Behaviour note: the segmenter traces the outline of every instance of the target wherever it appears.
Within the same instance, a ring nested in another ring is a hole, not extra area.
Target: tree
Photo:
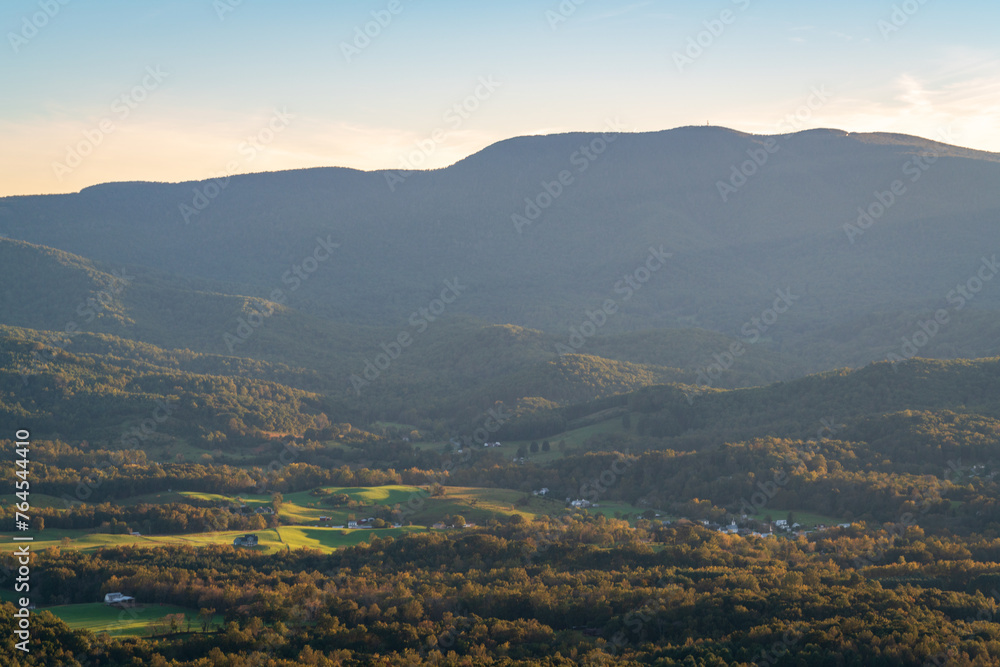
[[[203,631],[207,631],[209,627],[212,623],[215,612],[215,608],[201,608],[198,615]]]
[[[164,617],[164,621],[167,623],[172,634],[176,634],[180,628],[185,619],[185,615],[181,612],[176,614],[169,614]]]
[[[549,442],[549,441],[546,440],[542,442],[542,446],[541,447],[543,452],[548,452],[551,450],[551,446]]]
[[[539,443],[536,441],[532,441],[530,444],[530,452],[534,454],[534,453],[538,453],[539,449]]]
[[[463,515],[455,515],[451,520],[450,525],[453,527],[461,528],[465,526],[467,522]]]
[[[272,507],[276,515],[279,512],[283,502],[283,495],[279,492],[275,492],[272,496],[271,501]]]

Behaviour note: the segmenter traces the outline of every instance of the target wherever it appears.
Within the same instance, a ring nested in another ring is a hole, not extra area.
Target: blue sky
[[[742,0],[708,2],[576,0],[491,3],[420,0],[337,2],[238,0],[121,1],[117,0],[7,0],[0,8],[4,42],[0,47],[0,195],[69,192],[97,183],[122,180],[184,181],[215,175],[319,166],[344,166],[362,169],[445,166],[498,140],[518,135],[601,129],[613,118],[634,131],[653,131],[706,122],[762,135],[818,127],[907,133],[1000,152],[1000,6],[966,0],[806,2]],[[368,43],[354,38],[367,27],[373,35]]]

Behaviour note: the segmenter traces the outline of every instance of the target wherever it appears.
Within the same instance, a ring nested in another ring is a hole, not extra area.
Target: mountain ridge
[[[322,322],[406,329],[409,315],[433,303],[446,280],[469,286],[442,316],[466,316],[497,324],[512,324],[567,337],[607,302],[616,310],[602,321],[600,335],[678,328],[701,328],[740,338],[753,318],[766,315],[778,289],[801,297],[768,331],[762,342],[814,370],[881,359],[958,284],[971,278],[983,252],[999,246],[1000,155],[973,151],[905,135],[814,130],[787,135],[757,136],[721,128],[695,126],[649,133],[622,133],[592,160],[579,153],[582,141],[601,138],[598,132],[507,139],[443,169],[410,173],[393,191],[384,180],[392,171],[365,172],[335,167],[233,176],[223,181],[103,184],[74,194],[0,199],[0,227],[8,236],[107,263],[142,267],[176,277],[180,284],[227,285],[222,291],[247,299],[272,300],[280,292],[286,306]],[[862,321],[877,312],[899,320],[880,340],[864,341],[859,355],[822,347],[826,332],[846,321]],[[993,354],[995,347],[961,323],[947,333],[963,341],[947,354],[975,357]],[[1000,291],[983,289],[972,306],[981,314],[1000,309]],[[671,257],[652,272],[643,267],[651,247]],[[731,178],[740,185],[723,200],[717,185]],[[538,209],[530,225],[518,227],[511,220],[533,209]],[[186,222],[181,208],[200,201],[201,209]],[[880,207],[883,212],[868,223],[858,215]]]

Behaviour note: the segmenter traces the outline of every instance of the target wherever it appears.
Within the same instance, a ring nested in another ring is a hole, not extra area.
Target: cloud
[[[362,170],[445,167],[505,137],[464,127],[455,129],[442,124],[443,134],[432,135],[433,128],[421,131],[334,121],[321,117],[296,114],[277,132],[269,129],[275,109],[261,109],[251,113],[235,115],[218,112],[209,118],[199,113],[170,112],[161,118],[130,119],[117,125],[112,133],[98,133],[99,122],[44,118],[19,122],[0,120],[0,140],[4,145],[5,160],[0,163],[0,196],[74,192],[91,185],[104,182],[142,180],[175,182],[206,179],[226,173],[242,173],[341,165]],[[87,153],[68,172],[54,169],[55,163],[68,164],[67,156],[74,151]],[[86,139],[100,136],[100,142]]]
[[[894,132],[913,135],[982,150],[1000,152],[1000,60],[988,54],[957,50],[942,55],[937,68],[926,71],[906,71],[893,75],[887,80],[873,79],[867,86],[846,90],[830,85],[831,99],[809,114],[805,121],[793,124],[796,129],[837,128],[852,132]],[[803,107],[809,93],[803,90],[802,95],[773,104],[761,104],[746,110],[730,123],[734,129],[761,134],[773,134],[779,132],[779,122]]]

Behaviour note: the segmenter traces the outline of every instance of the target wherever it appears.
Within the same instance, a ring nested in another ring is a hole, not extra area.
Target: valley
[[[760,172],[720,201],[713,185],[736,159],[767,148],[762,137],[716,128],[687,127],[666,132],[522,137],[495,144],[443,170],[413,171],[386,192],[385,173],[323,168],[236,176],[185,225],[176,208],[207,183],[108,183],[68,195],[0,198],[0,422],[4,460],[15,460],[21,431],[30,434],[31,465],[0,467],[5,482],[29,482],[30,495],[0,497],[4,623],[12,625],[19,550],[30,540],[32,618],[55,665],[88,655],[104,664],[277,664],[386,664],[946,664],[994,664],[1000,653],[994,617],[1000,604],[1000,291],[994,291],[998,156],[900,135],[815,130],[784,135]],[[135,608],[100,602],[111,592],[136,598]],[[873,219],[844,236],[858,206]],[[573,154],[587,171],[559,176]],[[600,137],[604,151],[581,153]]]

